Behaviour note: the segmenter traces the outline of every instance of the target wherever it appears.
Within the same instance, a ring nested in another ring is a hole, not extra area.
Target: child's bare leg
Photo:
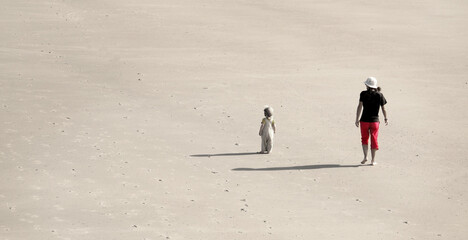
[[[266,149],[266,140],[262,135],[261,142],[261,151],[258,153],[262,154],[265,153]]]
[[[267,140],[266,153],[269,154],[271,152],[272,148],[272,143],[271,139],[269,139]]]
[[[268,151],[266,152],[271,153],[273,148],[273,142],[274,144],[273,139],[274,138],[270,138],[268,142],[268,148],[267,146],[268,150]]]

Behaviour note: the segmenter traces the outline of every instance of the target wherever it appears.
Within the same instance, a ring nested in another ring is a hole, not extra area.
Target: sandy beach
[[[41,239],[211,240],[230,239],[281,240],[288,239],[393,240],[468,239],[468,59],[468,2],[459,0],[397,1],[334,1],[160,0],[112,1],[4,0],[0,9],[0,221],[0,239],[10,240]],[[376,77],[387,100],[389,126],[381,125],[376,166],[361,165],[362,154],[359,130],[354,123],[360,92],[366,89],[363,82],[370,76]],[[259,129],[265,104],[274,107],[277,130],[272,154],[256,154],[260,149]]]

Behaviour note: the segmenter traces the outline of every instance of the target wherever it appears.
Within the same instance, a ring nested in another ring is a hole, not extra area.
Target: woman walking
[[[387,113],[385,107],[385,105],[387,102],[385,98],[381,92],[381,88],[377,86],[377,81],[374,77],[370,77],[364,82],[367,87],[367,91],[362,91],[360,95],[359,104],[357,108],[356,119],[355,123],[358,128],[360,125],[361,133],[361,139],[364,158],[361,162],[361,164],[365,164],[367,161],[368,147],[369,135],[371,139],[371,158],[372,156],[371,164],[374,165],[376,164],[375,160],[375,156],[376,152],[379,148],[378,141],[378,135],[380,122],[379,119],[379,111],[381,107],[384,116],[385,124],[388,125]],[[360,115],[361,116],[360,121],[359,119]],[[361,115],[362,110],[362,117]]]

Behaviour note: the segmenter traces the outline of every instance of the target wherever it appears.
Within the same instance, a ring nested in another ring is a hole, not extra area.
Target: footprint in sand
[[[42,198],[36,195],[33,195],[31,198],[36,201],[38,201],[42,199]]]
[[[88,183],[93,184],[97,182],[93,179],[89,178],[85,178],[84,181]]]
[[[42,189],[42,187],[37,185],[31,185],[31,188],[37,191],[43,190]]]
[[[99,206],[103,207],[104,208],[108,208],[112,206],[108,203],[103,201],[101,201],[100,203],[99,201]]]
[[[62,187],[69,187],[71,183],[71,181],[67,179],[66,179],[62,181],[57,183],[57,185],[61,186]]]
[[[8,209],[12,212],[16,212],[16,206],[14,205],[7,205]]]
[[[66,209],[60,205],[57,204],[53,206],[55,210],[60,211],[62,211]]]
[[[61,218],[57,217],[53,217],[53,220],[57,222],[64,222],[65,220]]]
[[[36,219],[40,217],[37,215],[27,213],[24,215],[28,218],[20,218],[19,220],[23,222],[29,223],[33,224],[31,223],[34,223],[34,219]]]
[[[70,228],[72,229],[68,229],[71,233],[79,235],[89,234],[90,232],[88,228]]]
[[[137,216],[140,215],[141,211],[142,210],[135,209],[134,209],[130,210],[131,211],[125,213],[125,215]]]
[[[10,232],[11,229],[7,226],[3,225],[0,225],[0,232]]]
[[[43,163],[43,162],[39,160],[35,160],[32,162],[36,165],[42,165]]]
[[[60,162],[67,164],[67,165],[71,165],[74,163],[71,161],[67,160],[63,160]]]
[[[22,139],[23,140],[29,144],[31,144],[34,137],[35,136],[23,136],[21,137]]]

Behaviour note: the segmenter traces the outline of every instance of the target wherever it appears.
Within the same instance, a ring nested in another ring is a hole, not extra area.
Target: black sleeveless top
[[[384,106],[387,102],[385,98],[382,93],[376,91],[368,90],[367,91],[363,91],[361,92],[359,101],[364,103],[363,104],[363,112],[360,121],[365,122],[379,122],[379,114],[380,106]]]

